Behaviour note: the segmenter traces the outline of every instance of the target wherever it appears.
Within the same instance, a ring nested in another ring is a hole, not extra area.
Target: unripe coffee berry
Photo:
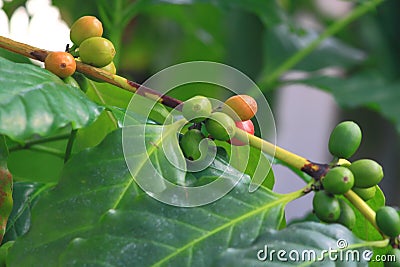
[[[116,74],[116,68],[114,62],[112,62],[107,65],[101,68],[101,69],[111,73],[114,74]]]
[[[103,29],[102,24],[96,17],[92,16],[84,16],[75,21],[74,23],[71,27],[70,34],[70,38],[73,43],[78,46],[86,39],[90,38],[91,37],[101,37],[103,33]]]
[[[376,223],[380,230],[386,235],[390,237],[397,237],[400,233],[400,216],[394,208],[389,206],[385,206],[380,208],[376,211]]]
[[[201,156],[200,143],[204,138],[204,137],[200,130],[196,129],[192,129],[188,131],[182,136],[182,137],[180,141],[180,146],[185,157],[190,160],[196,160],[200,158]]]
[[[374,198],[375,195],[377,190],[377,186],[376,185],[371,187],[365,188],[353,187],[352,190],[361,198],[365,201],[367,201],[373,198]]]
[[[329,141],[329,150],[331,154],[337,157],[342,158],[348,158],[352,156],[357,150],[361,143],[362,135],[360,127],[355,123],[351,121],[345,121],[340,123],[335,127],[330,136]]]
[[[208,132],[211,136],[218,140],[225,141],[229,140],[230,138],[234,136],[236,128],[236,126],[234,122],[231,117],[230,118],[227,114],[220,112],[214,112],[216,113],[212,113],[210,117],[206,120],[205,125]]]
[[[340,205],[338,199],[333,195],[325,191],[321,190],[316,192],[313,199],[313,207],[315,214],[321,221],[328,222],[335,222],[339,219],[340,213]]]
[[[103,70],[108,72],[112,74],[116,74],[116,68],[114,62],[111,62],[111,63],[101,68]],[[101,83],[105,82],[104,81],[100,79],[90,76],[89,76],[91,80]]]
[[[45,61],[45,68],[61,78],[65,78],[71,75],[75,72],[76,68],[76,62],[73,56],[70,54],[66,52],[51,52],[46,56]]]
[[[236,121],[245,121],[249,120],[254,117],[256,113],[258,108],[257,103],[254,98],[248,95],[236,95],[231,97],[226,100],[223,107],[222,106],[222,111],[230,116]]]
[[[87,39],[82,42],[79,48],[79,55],[83,63],[85,63],[100,68],[106,66],[112,62],[116,52],[114,47],[112,43],[107,39],[100,37],[92,37]]]
[[[362,159],[354,162],[348,167],[354,175],[355,182],[354,184],[356,187],[365,188],[371,187],[376,185],[382,180],[384,175],[382,167],[376,162],[372,160],[368,159]]]
[[[208,98],[203,96],[196,96],[184,102],[182,109],[183,116],[189,121],[195,122],[199,122],[203,121],[208,118],[211,114],[212,110],[212,105]]]
[[[254,125],[252,121],[250,120],[246,120],[248,121],[236,121],[235,123],[236,127],[252,135],[254,135],[255,130],[254,129]],[[243,146],[247,144],[241,141],[236,138],[232,138],[229,142],[233,145],[238,146]]]
[[[322,178],[322,184],[325,190],[333,194],[343,194],[350,190],[353,187],[354,183],[354,177],[351,171],[345,167],[336,167],[332,169],[328,171],[328,172],[324,178]]]
[[[350,230],[354,228],[356,221],[356,216],[354,211],[347,203],[347,202],[342,199],[339,199],[340,209],[340,215],[337,221],[337,223],[339,223],[345,226],[350,229]]]

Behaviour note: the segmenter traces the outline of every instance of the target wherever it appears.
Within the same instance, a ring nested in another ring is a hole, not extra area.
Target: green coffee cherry
[[[334,195],[330,194],[325,191],[317,191],[314,196],[313,201],[313,208],[316,215],[321,221],[328,222],[335,222],[339,219],[340,213],[340,205],[338,200]]]
[[[386,206],[379,208],[376,212],[376,223],[380,230],[386,235],[390,237],[397,237],[400,233],[400,217],[396,210],[392,207],[388,206]]]
[[[116,52],[114,47],[112,43],[108,40],[104,38],[100,37],[92,37],[87,39],[82,42],[79,48],[79,55],[83,63],[89,64],[93,66],[101,68],[111,63],[112,62]]]
[[[368,188],[377,185],[382,179],[384,175],[382,167],[376,162],[372,160],[368,159],[362,159],[354,162],[348,167],[354,175],[355,183],[354,182],[355,187],[364,188]]]
[[[184,102],[182,110],[183,114],[184,117],[188,120],[194,122],[199,122],[203,121],[208,118],[211,114],[212,110],[212,106],[211,103],[208,98],[207,98],[203,96],[196,96]]]
[[[362,136],[361,130],[359,126],[355,123],[351,121],[346,121],[340,123],[335,127],[330,136],[329,141],[329,150],[331,154],[337,157],[342,158],[348,158],[352,156],[356,151],[360,145]]]
[[[114,62],[111,62],[111,63],[101,68],[103,70],[108,72],[112,74],[116,74],[116,68]],[[103,83],[104,81],[94,77],[90,77],[92,80],[100,83]]]
[[[112,62],[105,66],[100,69],[104,70],[113,74],[116,74],[116,68],[114,63],[112,60]]]
[[[329,170],[325,177],[322,179],[322,183],[325,190],[333,194],[343,194],[350,190],[353,187],[354,183],[354,177],[351,171],[345,167],[336,167],[330,170]]]
[[[230,138],[234,136],[236,128],[235,124],[232,118],[227,115],[227,114],[220,112],[215,112],[206,120],[205,125],[208,132],[211,136],[218,140],[225,141],[229,140]]]
[[[352,190],[361,198],[365,201],[372,199],[375,195],[377,190],[377,186],[371,186],[373,187],[363,188],[353,187]]]
[[[200,130],[194,129],[190,129],[192,130],[187,131],[182,137],[180,141],[180,146],[185,157],[190,160],[196,160],[200,158],[201,156],[200,146],[200,142],[204,139],[204,137]]]
[[[90,38],[91,37],[101,37],[103,33],[103,29],[102,24],[96,17],[92,16],[84,16],[75,21],[74,23],[71,27],[70,34],[70,38],[73,43],[78,46],[86,39]]]
[[[351,162],[345,159],[341,158],[340,158],[337,163],[337,165],[344,167],[349,167],[351,164]]]
[[[391,261],[386,260],[384,263],[384,266],[387,267],[400,267],[400,249],[398,249],[392,248],[386,255],[386,259],[389,259],[390,256],[391,260]]]
[[[351,230],[354,228],[356,221],[356,217],[355,213],[348,203],[342,199],[339,199],[340,209],[340,215],[337,221],[339,223],[345,226],[349,229]]]

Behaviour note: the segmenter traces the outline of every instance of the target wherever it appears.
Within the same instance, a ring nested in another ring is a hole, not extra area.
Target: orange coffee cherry
[[[225,101],[225,105],[222,107],[222,111],[230,116],[236,121],[246,121],[251,119],[256,114],[257,110],[257,103],[253,97],[246,95],[236,95],[229,98]]]
[[[45,59],[45,68],[61,78],[65,78],[71,75],[75,72],[76,68],[76,62],[73,56],[70,54],[66,52],[50,52]]]

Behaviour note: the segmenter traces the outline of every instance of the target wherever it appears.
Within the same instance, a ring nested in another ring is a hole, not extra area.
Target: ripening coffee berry
[[[114,62],[112,62],[107,65],[101,68],[101,69],[111,73],[114,74],[116,74],[116,68]]]
[[[377,185],[374,186],[366,188],[353,187],[352,190],[361,198],[365,201],[372,199],[375,195],[377,190]]]
[[[231,117],[230,118],[227,114],[220,112],[216,112],[211,114],[209,118],[206,120],[205,125],[208,132],[211,136],[218,140],[225,141],[229,140],[230,138],[234,136],[236,128],[236,126],[234,122]]]
[[[390,237],[397,237],[400,233],[400,216],[394,208],[389,206],[385,206],[380,208],[376,211],[376,223],[380,230],[386,235]]]
[[[376,162],[372,160],[368,159],[362,159],[354,162],[348,167],[351,171],[353,173],[355,182],[354,186],[361,188],[366,188],[374,186],[378,184],[382,180],[384,175],[382,167]]]
[[[400,267],[400,249],[398,249],[392,248],[386,255],[386,261],[384,262],[384,266],[387,267]]]
[[[92,37],[87,39],[82,42],[79,48],[79,55],[83,63],[85,63],[100,68],[106,66],[112,62],[116,52],[112,42],[107,39],[100,37]]]
[[[70,38],[73,43],[78,46],[86,39],[90,38],[91,37],[101,37],[103,33],[103,29],[101,21],[99,21],[96,17],[92,16],[84,16],[75,21],[71,27],[70,34]]]
[[[71,75],[75,72],[76,68],[76,62],[73,56],[70,54],[66,52],[51,52],[46,56],[45,61],[45,68],[61,78],[65,78]]]
[[[350,230],[354,228],[356,221],[356,216],[354,210],[350,207],[348,203],[342,199],[339,199],[340,211],[340,215],[337,221],[339,223],[345,226]]]
[[[361,143],[362,135],[360,127],[355,123],[351,121],[345,121],[340,123],[335,127],[330,136],[329,141],[329,150],[331,154],[337,157],[342,158],[348,158],[352,156],[357,150]]]
[[[116,74],[116,68],[114,62],[111,62],[111,63],[101,68],[103,70],[108,72],[112,74]],[[91,80],[101,83],[105,82],[104,81],[100,79],[90,76],[89,76]]]
[[[236,127],[252,135],[254,135],[255,130],[254,129],[254,125],[252,121],[250,120],[246,120],[248,121],[236,121],[235,123]],[[238,146],[243,146],[247,144],[241,141],[236,138],[232,138],[229,142],[233,145]]]
[[[340,213],[340,205],[338,199],[333,195],[325,191],[321,190],[316,192],[313,199],[313,208],[316,215],[321,221],[326,222],[335,222],[339,219]]]
[[[196,96],[184,102],[182,109],[183,115],[187,120],[194,122],[199,122],[203,121],[208,118],[211,114],[212,110],[212,106],[211,103],[207,97],[201,96]]]
[[[333,194],[343,194],[350,190],[353,186],[354,184],[354,177],[351,171],[345,167],[335,167],[328,171],[328,173],[322,179],[322,184],[325,190]]]
[[[222,111],[230,116],[236,121],[245,121],[249,120],[254,117],[256,113],[258,108],[257,103],[253,97],[246,95],[236,95],[229,98],[225,101],[225,105],[222,107]]]
[[[182,137],[180,141],[180,146],[185,157],[190,160],[196,160],[200,158],[201,156],[200,143],[204,138],[204,137],[200,130],[196,129],[192,129],[188,131],[182,136]]]

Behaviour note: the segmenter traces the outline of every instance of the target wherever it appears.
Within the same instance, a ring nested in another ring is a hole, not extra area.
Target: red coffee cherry
[[[254,125],[252,121],[250,120],[246,120],[248,121],[236,121],[235,123],[236,127],[247,132],[248,133],[252,135],[254,135],[255,130],[254,129]],[[247,144],[241,141],[236,138],[232,138],[229,142],[233,145],[238,146],[243,146]]]

